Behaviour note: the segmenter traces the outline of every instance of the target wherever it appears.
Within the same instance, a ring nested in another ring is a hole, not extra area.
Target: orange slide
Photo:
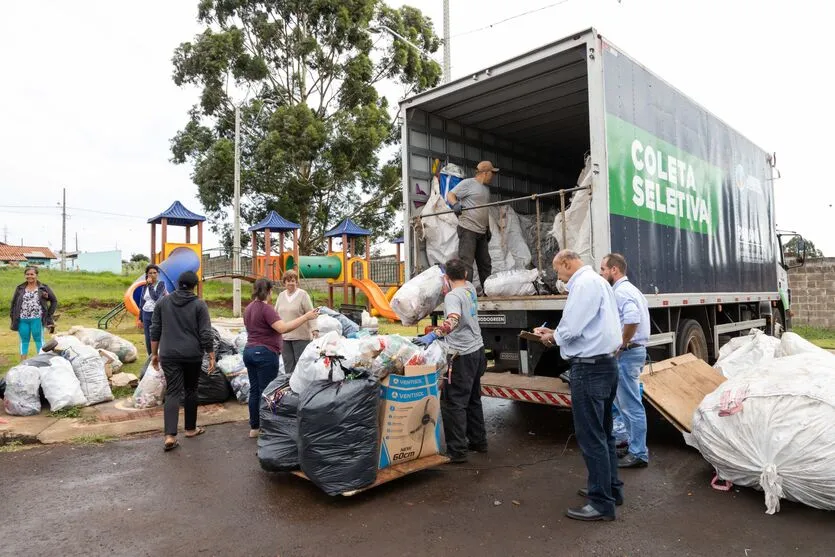
[[[372,307],[377,310],[380,316],[395,321],[399,321],[399,317],[395,314],[380,287],[373,281],[369,279],[353,279],[350,284],[360,289],[368,299]]]

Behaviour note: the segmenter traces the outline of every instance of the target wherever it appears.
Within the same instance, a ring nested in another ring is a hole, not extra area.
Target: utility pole
[[[5,224],[3,229],[4,233],[4,243],[7,244],[8,242],[8,226],[6,225]]]
[[[449,0],[443,0],[443,43],[444,47],[443,52],[443,83],[449,83],[451,79],[451,72],[450,29]]]
[[[61,271],[66,271],[66,204],[66,188],[63,188],[62,220],[62,252],[61,263],[60,267]]]
[[[234,204],[233,208],[234,212],[233,247],[233,274],[240,275],[241,269],[240,222],[240,108],[236,104],[235,109],[235,131],[234,154]],[[241,317],[241,282],[239,278],[233,278],[233,317]]]

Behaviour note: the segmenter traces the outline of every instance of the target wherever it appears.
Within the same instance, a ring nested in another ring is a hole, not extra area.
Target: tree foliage
[[[393,83],[404,92],[422,90],[438,84],[441,66],[402,41],[373,28],[387,26],[428,52],[436,52],[440,43],[429,18],[410,6],[394,9],[377,0],[199,0],[198,20],[207,27],[193,41],[182,43],[173,54],[174,80],[177,85],[199,88],[201,101],[191,109],[186,125],[172,140],[173,162],[191,164],[200,199],[220,232],[233,200],[234,139],[234,103],[240,102],[242,221],[252,225],[273,209],[301,225],[301,252],[311,254],[324,248],[324,233],[346,215],[379,234],[391,230],[396,212],[402,204],[398,156],[384,164],[378,159],[384,147],[399,142],[394,106],[377,90],[382,83]]]
[[[134,263],[137,262],[149,262],[149,258],[145,254],[139,253],[133,253],[129,261]]]
[[[802,245],[799,236],[794,236],[784,245],[784,255],[788,257],[793,257],[795,258],[801,255],[801,251],[805,248],[805,258],[819,258],[824,257],[823,252],[815,246],[812,241],[804,238]]]

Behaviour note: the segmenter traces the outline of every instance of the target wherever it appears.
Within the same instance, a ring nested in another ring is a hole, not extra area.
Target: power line
[[[497,25],[531,14],[546,10],[568,2],[570,0],[560,0],[560,1],[538,8],[514,15],[482,27],[457,34],[451,36],[450,39],[456,38],[492,28]]]
[[[120,213],[83,208],[66,206],[69,210],[122,217],[141,219],[146,219],[147,217],[137,215]],[[54,209],[58,212],[61,208],[60,204],[57,206],[45,205],[0,205],[0,209]],[[28,213],[20,211],[2,211],[7,213],[26,214],[47,214],[45,213]]]

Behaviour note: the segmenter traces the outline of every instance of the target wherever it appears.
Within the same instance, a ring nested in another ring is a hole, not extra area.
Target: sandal
[[[177,448],[179,445],[178,441],[176,439],[173,441],[166,441],[164,444],[164,452],[168,452]]]
[[[201,427],[198,426],[195,430],[196,431],[192,434],[185,433],[185,437],[190,438],[196,437],[206,432],[205,428]]]

